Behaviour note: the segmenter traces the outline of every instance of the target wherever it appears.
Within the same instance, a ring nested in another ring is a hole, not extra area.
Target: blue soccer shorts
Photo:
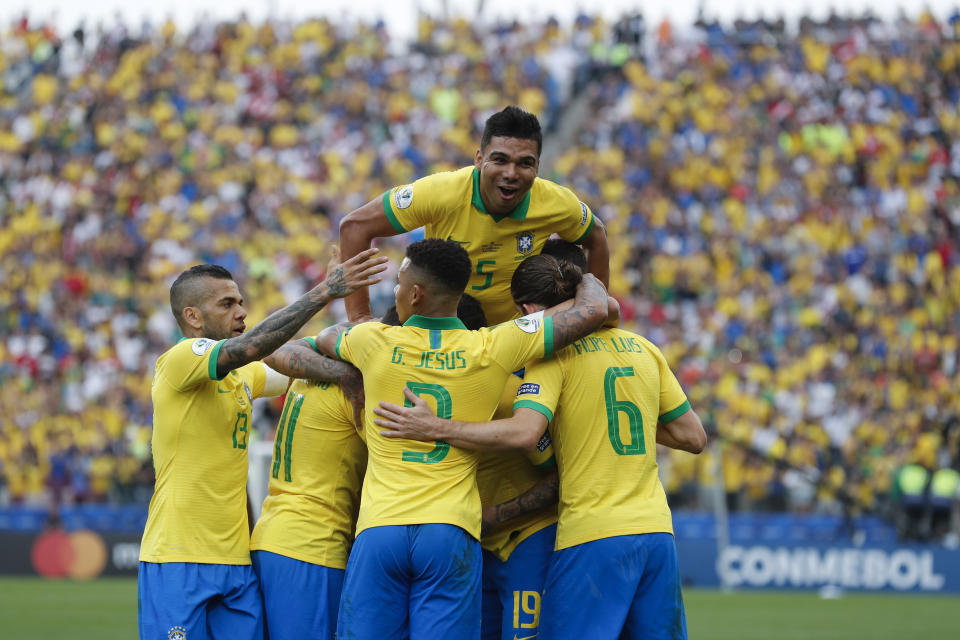
[[[186,563],[160,563],[140,562],[138,576],[138,625],[141,640],[264,640],[263,603],[253,568],[249,565],[233,565]]]
[[[589,542],[554,552],[545,584],[539,640],[579,640],[583,638],[594,640],[640,639],[649,640],[686,640],[687,636],[676,547],[673,535],[666,533],[617,536]]]
[[[519,640],[536,637],[540,622],[542,591],[555,543],[556,523],[531,535],[517,546],[505,563],[488,551],[483,551],[482,640]]]
[[[298,560],[267,551],[251,551],[251,560],[259,582],[265,609],[267,635],[270,640],[334,640],[336,635],[337,617],[345,571]]]
[[[435,638],[447,640],[478,640],[480,631],[481,583],[481,551],[478,541],[460,527],[444,524],[422,524],[418,525],[382,526],[366,529],[357,537],[349,558],[340,606],[337,637],[344,640],[375,640]]]

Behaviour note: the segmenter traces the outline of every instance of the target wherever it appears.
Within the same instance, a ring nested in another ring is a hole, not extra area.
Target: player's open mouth
[[[245,329],[245,325],[240,325],[242,326],[236,327],[232,331],[237,335],[241,335],[244,333]]]
[[[502,186],[497,188],[502,198],[506,200],[509,200],[514,198],[518,192],[516,188],[503,187]]]

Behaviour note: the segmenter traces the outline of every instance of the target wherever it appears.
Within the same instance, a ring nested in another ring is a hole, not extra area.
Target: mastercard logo
[[[34,541],[31,551],[31,560],[34,568],[39,575],[50,578],[70,578],[80,580],[92,579],[100,575],[106,566],[107,556],[107,548],[102,538],[97,534],[88,530],[80,530],[68,533],[60,530],[55,530],[44,533]]]

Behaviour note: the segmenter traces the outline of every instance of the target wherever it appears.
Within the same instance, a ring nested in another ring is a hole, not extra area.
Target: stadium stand
[[[151,492],[149,383],[154,360],[177,336],[165,296],[171,278],[188,264],[211,260],[231,269],[256,305],[249,326],[318,281],[340,216],[392,186],[431,172],[470,164],[484,116],[507,103],[520,104],[575,141],[541,173],[574,188],[606,222],[611,240],[612,292],[620,297],[625,325],[660,343],[713,436],[723,445],[699,457],[663,452],[665,485],[675,508],[706,509],[718,462],[730,510],[824,513],[823,532],[864,512],[892,518],[897,507],[891,495],[898,468],[912,461],[933,471],[960,464],[960,399],[958,385],[960,170],[960,48],[956,15],[944,24],[927,14],[886,23],[869,17],[801,21],[794,33],[781,22],[741,22],[732,28],[704,21],[687,30],[663,22],[648,33],[635,15],[612,24],[584,15],[567,28],[554,21],[486,25],[422,18],[414,42],[393,43],[384,25],[313,20],[296,23],[201,23],[187,33],[171,23],[134,29],[117,22],[68,34],[24,20],[5,27],[0,43],[0,361],[0,505],[0,527],[36,526],[49,503],[80,506],[60,509],[64,525],[142,526],[132,514],[111,523],[89,503],[145,503]],[[751,521],[747,512],[731,522],[731,535],[805,537],[777,518]],[[574,100],[588,100],[586,118],[564,119]],[[258,425],[267,434],[276,422],[276,406],[267,406]],[[709,523],[677,517],[678,528],[708,531]],[[391,283],[372,292],[375,309],[391,297]]]

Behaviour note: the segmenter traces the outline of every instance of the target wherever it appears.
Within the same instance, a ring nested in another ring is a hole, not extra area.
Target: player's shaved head
[[[205,285],[206,279],[234,280],[232,274],[222,266],[211,264],[203,264],[194,266],[180,274],[174,282],[170,290],[170,302],[172,312],[181,330],[186,333],[186,327],[183,316],[183,310],[187,307],[200,307],[210,294],[209,290]]]
[[[430,238],[407,245],[406,257],[409,261],[410,274],[418,283],[428,287],[436,294],[442,296],[454,296],[458,298],[463,294],[471,274],[471,261],[465,249],[455,242],[436,238]]]

